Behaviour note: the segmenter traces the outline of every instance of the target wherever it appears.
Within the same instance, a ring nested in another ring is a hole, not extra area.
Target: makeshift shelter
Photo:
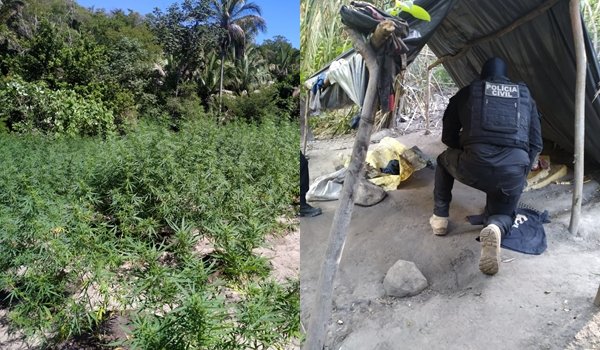
[[[410,48],[406,58],[410,64],[426,44],[430,47],[456,84],[460,87],[466,86],[479,75],[480,68],[489,56],[499,56],[507,62],[509,67],[509,77],[513,80],[527,82],[542,114],[542,130],[544,139],[552,141],[567,151],[574,151],[574,126],[576,63],[574,44],[569,13],[569,0],[491,1],[465,0],[423,0],[414,2],[427,10],[431,16],[430,22],[414,19],[409,14],[401,15],[409,24],[411,32],[404,42]],[[337,64],[326,66],[306,81],[305,86],[310,87],[324,73],[331,77],[332,85],[326,88],[320,98],[321,108],[339,108],[354,103],[360,105],[366,88],[366,70],[359,54],[350,50],[334,60]],[[600,68],[590,40],[584,27],[587,64],[585,108],[585,129],[590,130],[600,130],[600,98],[596,98],[600,87]],[[587,132],[585,138],[585,161],[600,164],[600,139],[592,132]]]

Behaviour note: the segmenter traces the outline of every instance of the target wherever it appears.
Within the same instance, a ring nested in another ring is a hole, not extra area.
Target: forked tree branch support
[[[369,78],[358,131],[355,141],[349,166],[346,174],[339,204],[334,217],[329,235],[329,239],[324,261],[322,265],[317,289],[309,323],[307,338],[303,350],[322,350],[327,337],[327,330],[331,314],[332,304],[333,285],[345,243],[354,203],[354,193],[358,179],[365,161],[372,131],[375,111],[377,104],[377,88],[380,72],[380,68],[376,59],[376,54],[373,47],[367,43],[362,35],[350,28],[345,28],[353,41],[355,49],[362,55],[369,72]],[[379,47],[385,42],[391,33],[388,20],[379,24],[372,38],[372,42]]]

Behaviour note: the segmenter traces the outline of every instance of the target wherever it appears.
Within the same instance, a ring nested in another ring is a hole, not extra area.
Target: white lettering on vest
[[[485,95],[490,96],[506,98],[518,98],[519,94],[519,85],[493,83],[487,82],[485,84]]]

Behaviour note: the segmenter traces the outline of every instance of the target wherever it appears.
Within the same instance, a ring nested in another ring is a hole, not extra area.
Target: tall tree
[[[261,16],[261,8],[253,2],[242,0],[211,0],[211,7],[214,12],[214,17],[220,28],[224,29],[223,37],[220,42],[221,56],[221,71],[219,95],[219,110],[221,110],[222,101],[223,79],[223,70],[225,57],[229,47],[233,44],[235,51],[235,58],[243,58],[246,36],[266,31],[266,22]]]
[[[234,72],[230,82],[232,90],[239,94],[249,93],[261,86],[266,85],[270,79],[267,62],[262,56],[259,50],[257,50],[255,46],[250,46],[244,51],[244,55],[240,59],[236,60],[233,72]]]
[[[210,16],[209,0],[184,0],[181,5],[175,4],[171,5],[165,13],[157,9],[148,17],[151,29],[155,33],[158,42],[162,47],[168,62],[166,69],[169,88],[173,88],[177,97],[181,85],[192,78],[193,73],[202,66],[211,47],[216,46],[216,28],[209,25],[208,20]]]
[[[278,82],[286,79],[287,75],[299,71],[300,57],[300,51],[292,46],[290,42],[284,37],[278,35],[271,39],[265,40],[260,46],[260,50],[265,58],[269,63],[269,71]]]

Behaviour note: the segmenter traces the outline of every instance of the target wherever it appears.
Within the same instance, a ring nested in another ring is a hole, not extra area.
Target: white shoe
[[[481,255],[479,263],[479,268],[482,273],[489,275],[495,275],[499,269],[501,246],[500,248],[501,238],[501,232],[499,227],[493,223],[483,228],[480,234],[481,248]]]
[[[447,234],[448,221],[448,217],[441,217],[434,214],[430,218],[429,222],[433,231],[433,234],[441,236]]]

